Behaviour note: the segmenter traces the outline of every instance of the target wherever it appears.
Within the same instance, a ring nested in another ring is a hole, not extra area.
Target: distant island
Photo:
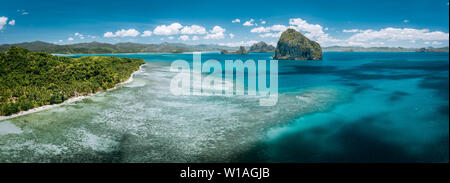
[[[0,51],[0,116],[7,116],[31,109],[47,105],[61,103],[73,97],[82,96],[113,88],[118,84],[127,80],[133,72],[137,71],[141,65],[145,64],[144,60],[126,58],[95,56],[76,58],[63,57],[53,56],[47,53],[37,52],[32,52],[26,49],[13,46],[4,51]]]
[[[250,53],[246,50],[244,46],[240,46],[239,50],[232,52],[230,52],[226,50],[221,50],[221,54],[239,54],[243,55],[248,54]]]
[[[269,45],[262,41],[259,42],[254,44],[250,47],[249,52],[262,53],[274,53],[275,51],[275,47],[271,45]]]
[[[275,52],[274,59],[279,60],[321,60],[323,55],[321,46],[316,42],[309,39],[299,32],[293,29],[289,28],[281,34]]]

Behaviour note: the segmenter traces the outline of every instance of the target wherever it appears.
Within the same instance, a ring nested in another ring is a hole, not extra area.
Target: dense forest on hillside
[[[15,46],[27,49],[31,51],[43,52],[61,54],[97,54],[120,53],[180,53],[184,52],[205,51],[219,51],[223,49],[229,50],[236,49],[230,47],[215,45],[188,45],[180,43],[169,43],[165,42],[160,44],[152,44],[130,43],[121,43],[113,44],[96,42],[84,43],[80,43],[64,45],[60,45],[38,41],[33,42],[29,42],[13,44],[4,44],[0,45],[0,51],[5,50],[13,46]]]
[[[71,97],[80,96],[105,90],[113,87],[117,84],[127,80],[133,72],[138,70],[140,65],[146,64],[143,60],[139,59],[94,56],[77,58],[61,57],[53,56],[47,53],[34,52],[18,47],[11,47],[4,52],[0,51],[0,116],[5,116],[45,105],[61,103]]]

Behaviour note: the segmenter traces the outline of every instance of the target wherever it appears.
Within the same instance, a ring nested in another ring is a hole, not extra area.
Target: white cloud
[[[227,30],[219,26],[213,26],[215,27],[211,30],[209,32],[204,38],[205,39],[223,39],[225,38],[225,34],[223,33]]]
[[[289,28],[291,28],[301,32],[307,37],[316,41],[317,41],[322,44],[333,43],[338,41],[339,40],[333,38],[326,33],[325,34],[324,29],[321,25],[317,24],[310,24],[306,21],[300,18],[292,18],[294,19],[289,19],[289,24],[288,26],[284,25],[275,25],[268,27],[263,27],[263,26],[252,29],[250,32],[256,33],[260,33],[260,37],[264,38],[269,37],[279,37],[283,31],[284,31]]]
[[[389,27],[384,29],[376,30],[369,29],[367,30],[360,30],[356,33],[346,39],[340,40],[334,45],[347,46],[361,46],[365,47],[382,46],[392,46],[396,47],[402,44],[415,43],[419,41],[424,41],[423,44],[428,45],[432,44],[437,45],[444,43],[438,41],[449,41],[449,34],[444,32],[436,31],[433,32],[427,29],[398,28]]]
[[[434,41],[430,44],[435,45],[439,45],[444,44],[442,42]]]
[[[254,26],[254,19],[249,19],[251,20],[247,21],[242,25],[247,26]]]
[[[199,40],[199,37],[197,36],[193,36],[192,39],[194,41]]]
[[[305,20],[298,18],[289,19],[289,25],[275,25],[266,27],[262,26],[251,29],[250,32],[259,34],[259,37],[266,38],[276,38],[280,36],[282,32],[289,28],[292,28],[302,33],[307,37],[318,42],[324,46],[336,45],[345,46],[362,46],[366,47],[373,46],[398,46],[406,42],[411,43],[416,43],[416,41],[426,41],[429,45],[434,43],[434,45],[445,44],[449,39],[449,33],[438,31],[431,31],[428,29],[397,28],[390,27],[378,30],[374,30],[370,29],[366,30],[356,29],[346,29],[341,32],[352,33],[348,38],[337,39],[332,37],[328,33],[324,33],[329,29],[317,24],[310,24]]]
[[[262,25],[266,24],[266,21],[264,20],[260,20]]]
[[[18,10],[16,11],[22,15],[28,15],[29,13],[24,10]]]
[[[260,34],[259,36],[263,38],[270,37],[275,37],[273,38],[280,37],[282,33],[283,32],[276,32],[274,33],[270,33]]]
[[[293,28],[299,31],[304,32],[305,32],[305,36],[318,42],[322,44],[326,44],[332,42],[337,42],[338,40],[333,38],[326,33],[324,31],[322,26],[318,24],[310,24],[306,21],[300,18],[296,18],[294,19],[290,19],[289,22],[290,26],[291,24],[291,28]]]
[[[267,43],[267,44],[271,45],[275,47],[277,46],[277,43],[272,41]]]
[[[379,40],[396,41],[410,41],[414,40],[435,41],[449,41],[449,35],[450,34],[438,31],[431,32],[430,30],[426,29],[399,28],[388,27],[377,31],[369,29],[361,31],[361,32],[354,35],[349,38],[350,41],[361,42],[376,40],[381,39]]]
[[[15,24],[15,20],[14,19],[10,21],[9,22],[8,24],[12,26],[16,25]]]
[[[404,23],[409,23],[409,20],[405,20],[407,19],[403,20]]]
[[[355,33],[361,31],[358,29],[348,29],[350,30],[344,29],[343,32],[346,33]]]
[[[88,38],[95,39],[98,37],[94,36],[88,35]]]
[[[69,41],[73,41],[75,39],[73,37],[69,37],[68,40]]]
[[[84,35],[81,34],[77,32],[75,33],[74,34],[75,37],[79,37],[80,39],[84,39],[85,38]]]
[[[264,33],[274,31],[282,32],[289,28],[289,27],[282,25],[274,25],[270,27],[259,27],[251,29],[251,31],[249,32],[256,33]]]
[[[156,27],[153,31],[154,34],[157,35],[174,35],[179,34],[180,30],[183,26],[179,23],[173,23],[169,25],[161,25]]]
[[[114,33],[110,32],[106,32],[105,34],[104,32],[104,37],[115,37]]]
[[[181,30],[181,34],[206,34],[206,29],[204,27],[197,25],[193,25],[191,26],[186,26],[182,29]]]
[[[152,31],[147,30],[142,33],[141,37],[148,37],[152,35]]]
[[[61,43],[64,41],[62,40],[57,41],[60,43]]]
[[[237,42],[223,43],[219,43],[220,46],[237,47],[240,46],[250,46],[254,44],[259,42],[260,41],[252,40],[250,41],[243,41]]]
[[[185,35],[180,36],[178,39],[184,41],[186,41],[190,39],[189,36]]]
[[[141,34],[140,33],[140,32],[135,29],[131,29],[125,30],[126,29],[122,29],[120,30],[119,30],[114,33],[110,32],[106,32],[104,35],[104,37],[135,37]]]
[[[1,17],[0,18],[0,30],[2,30],[4,26],[5,25],[6,25],[8,18],[3,16]]]
[[[196,34],[206,34],[207,32],[205,28],[201,26],[197,25],[188,26],[184,26],[179,23],[173,23],[169,25],[162,25],[158,26],[153,30],[153,34],[158,35],[163,35],[167,36],[181,34],[187,35]]]
[[[231,22],[233,23],[240,23],[242,21],[240,19],[236,19]]]
[[[234,34],[230,33],[229,36],[232,40],[235,36]]]
[[[176,38],[172,36],[171,36],[167,38],[170,40],[172,40]]]

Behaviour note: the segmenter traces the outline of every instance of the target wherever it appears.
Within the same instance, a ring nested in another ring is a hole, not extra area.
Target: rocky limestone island
[[[271,45],[266,44],[266,43],[262,41],[257,43],[256,43],[251,46],[249,50],[249,52],[264,53],[273,53],[275,51],[275,47]]]
[[[309,40],[309,39],[299,32],[293,29],[288,29],[284,32],[283,32],[277,44],[274,57],[273,58],[277,60],[322,60],[322,48],[317,42]]]
[[[221,50],[221,54],[239,54],[244,55],[250,53],[247,51],[246,50],[244,46],[240,46],[239,50],[238,50],[234,52],[229,52],[226,50]]]

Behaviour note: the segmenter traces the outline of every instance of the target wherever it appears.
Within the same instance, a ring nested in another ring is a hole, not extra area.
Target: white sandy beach
[[[106,91],[100,91],[102,92],[92,93],[91,93],[87,95],[75,97],[69,99],[59,104],[47,105],[36,108],[31,109],[26,111],[22,111],[16,114],[14,114],[10,116],[0,116],[0,121],[8,119],[16,118],[17,117],[26,115],[37,112],[42,111],[56,107],[62,105],[73,102],[82,100],[90,96],[100,93],[104,92]],[[133,73],[131,75],[129,79],[121,83],[118,83],[115,87],[105,90],[108,91],[114,90],[118,88],[119,88],[119,86],[132,82],[133,80],[134,75],[141,70],[143,65],[141,65],[139,69]]]

